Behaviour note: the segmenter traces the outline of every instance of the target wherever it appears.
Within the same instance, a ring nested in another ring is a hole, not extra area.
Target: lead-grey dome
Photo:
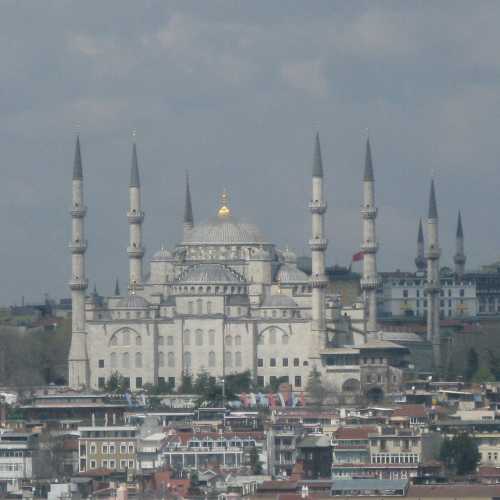
[[[284,294],[274,294],[276,295],[267,296],[263,302],[262,307],[269,308],[285,308],[298,307],[298,304],[290,297]]]
[[[172,259],[173,257],[172,253],[167,249],[163,247],[153,255],[152,260],[155,261],[162,261]]]
[[[299,269],[294,265],[286,264],[282,264],[279,269],[275,279],[281,283],[302,283],[310,281],[308,275]]]
[[[118,307],[125,308],[147,308],[149,305],[149,301],[140,296],[133,293],[127,296],[119,301]]]
[[[256,225],[248,223],[240,222],[231,216],[228,217],[211,219],[210,221],[196,225],[189,231],[185,233],[183,244],[259,244],[266,243],[265,238]]]
[[[232,269],[221,264],[199,264],[190,267],[183,271],[176,281],[183,283],[197,284],[200,283],[241,283],[245,282],[244,278],[238,273]]]

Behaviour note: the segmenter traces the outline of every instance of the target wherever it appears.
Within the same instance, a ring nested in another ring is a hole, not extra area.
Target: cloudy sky
[[[227,188],[235,216],[258,224],[271,241],[306,253],[310,217],[307,210],[314,132],[320,130],[327,185],[328,263],[346,265],[360,244],[359,210],[365,138],[369,129],[374,156],[381,269],[412,269],[418,219],[426,213],[430,175],[436,177],[444,265],[452,260],[457,210],[462,208],[469,267],[493,261],[500,255],[499,207],[500,115],[500,2],[490,1],[288,1],[269,0],[235,1],[143,0],[32,1],[0,0],[0,148],[1,156],[0,209],[2,281],[0,304],[40,299],[45,291],[54,297],[68,296],[70,219],[68,213],[75,132],[80,127],[87,204],[88,276],[101,293],[111,293],[115,275],[127,281],[127,194],[131,149],[131,130],[136,129],[146,217],[144,229],[148,257],[164,243],[173,247],[181,234],[185,170],[190,171],[196,221],[215,215],[221,190]]]

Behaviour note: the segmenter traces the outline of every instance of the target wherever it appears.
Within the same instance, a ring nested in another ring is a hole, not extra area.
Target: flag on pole
[[[360,251],[356,253],[352,256],[352,262],[357,262],[363,260],[364,253],[362,252],[364,251]]]

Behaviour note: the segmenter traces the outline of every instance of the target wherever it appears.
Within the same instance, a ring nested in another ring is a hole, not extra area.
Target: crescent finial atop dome
[[[231,212],[228,206],[228,194],[226,190],[224,189],[221,195],[221,205],[218,211],[218,217],[221,218],[226,218],[231,216]]]

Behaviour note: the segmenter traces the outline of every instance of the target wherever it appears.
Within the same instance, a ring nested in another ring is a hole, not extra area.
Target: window
[[[197,305],[197,314],[200,315],[203,313],[202,307],[203,309],[203,304],[201,299],[197,299],[196,303]]]
[[[126,331],[124,331],[122,337],[122,345],[126,346],[129,345],[130,345],[130,334],[128,330]]]
[[[188,371],[191,369],[191,353],[189,352],[185,352],[184,355],[184,369]]]
[[[464,289],[460,289],[460,297],[464,297],[465,296],[465,292]]]
[[[215,367],[216,361],[215,351],[210,351],[208,355],[208,366],[211,367]]]
[[[241,337],[240,335],[236,335],[235,340],[235,344],[236,346],[240,346],[242,341]]]
[[[168,352],[167,357],[167,363],[169,368],[174,368],[175,366],[175,354],[172,352]]]
[[[298,367],[300,366],[300,362],[299,358],[294,358],[293,363],[294,367]]]
[[[270,367],[276,367],[276,359],[274,358],[270,358]]]
[[[257,361],[257,365],[258,367],[262,367],[264,366],[263,359],[264,358],[258,358]]]
[[[122,469],[126,469],[127,467],[127,461],[125,460],[121,460],[120,463],[120,468]]]
[[[138,352],[136,353],[135,354],[135,367],[138,368],[142,368],[142,353]]]
[[[237,351],[235,354],[235,366],[237,367],[241,367],[242,365],[242,356],[241,352]]]
[[[110,345],[115,346],[117,345],[117,336],[115,335],[111,338]]]
[[[142,339],[140,335],[137,335],[135,339],[136,346],[141,346],[142,344]]]
[[[283,358],[282,362],[282,366],[284,367],[288,367],[288,358]]]
[[[275,318],[277,317],[277,312],[276,310],[272,310],[272,317]]]
[[[98,367],[100,368],[104,368],[104,359],[100,359],[99,361],[98,359]]]
[[[209,330],[208,334],[209,340],[209,345],[213,346],[214,344],[215,346],[215,331],[213,330]]]
[[[128,453],[130,454],[134,453],[134,448],[133,444],[129,444],[128,449]]]
[[[225,343],[228,347],[232,346],[232,337],[228,335],[225,338]]]
[[[190,334],[190,330],[185,330],[184,333],[184,345],[190,345],[191,341]]]
[[[193,314],[194,310],[193,312],[193,303],[194,302],[190,301],[188,303],[188,314]]]
[[[133,460],[129,460],[128,463],[128,467],[129,469],[133,469],[134,467],[134,462]]]
[[[116,464],[115,460],[109,460],[109,469],[115,469],[116,465]]]
[[[274,328],[272,328],[270,329],[269,340],[270,344],[276,344],[276,332]]]
[[[103,454],[107,454],[108,452],[108,446],[105,444],[103,444],[102,447],[102,452]]]
[[[203,336],[202,331],[201,329],[197,329],[195,333],[195,342],[196,346],[202,346],[203,344]]]
[[[264,387],[265,383],[265,381],[263,376],[257,376],[257,386],[260,387]]]
[[[301,387],[301,376],[295,376],[295,378],[294,382],[296,387]]]
[[[212,314],[212,303],[211,301],[207,301],[206,307],[207,309],[207,314]]]
[[[242,312],[242,311],[241,307],[237,307],[237,315],[240,316],[241,316]]]
[[[97,463],[96,460],[90,460],[90,469],[95,469],[97,467]]]
[[[124,385],[128,390],[130,387],[130,377],[124,377],[123,382],[124,380]]]
[[[113,444],[109,445],[109,454],[113,454],[111,455],[115,454],[115,446],[116,445]]]
[[[289,336],[287,334],[283,334],[282,338],[282,342],[285,346],[286,345],[289,343]]]
[[[225,365],[230,368],[232,367],[232,353],[228,351],[225,354]]]
[[[138,389],[142,388],[142,377],[136,377],[136,381],[135,383],[136,389]]]
[[[158,339],[158,344],[159,346],[163,346],[164,344],[164,338],[163,336],[159,336]]]
[[[174,345],[174,337],[172,336],[167,336],[167,345],[170,346]]]
[[[159,352],[158,358],[160,367],[164,367],[165,363],[164,353],[163,352]]]
[[[171,387],[175,387],[175,377],[168,377],[168,383]]]
[[[160,384],[164,384],[165,382],[165,377],[158,377],[158,382],[159,386]]]
[[[403,296],[404,298],[408,298],[408,290],[403,290]]]
[[[123,354],[122,352],[122,367],[125,368],[129,368],[129,354],[128,352],[124,352]]]
[[[102,389],[105,387],[105,377],[99,377],[98,380],[98,386],[101,390]]]

